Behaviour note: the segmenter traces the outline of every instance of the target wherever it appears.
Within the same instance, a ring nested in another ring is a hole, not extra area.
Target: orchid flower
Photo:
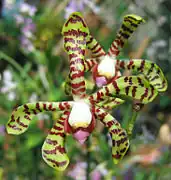
[[[100,106],[100,102],[114,97],[119,98],[125,98],[125,97],[133,99],[140,103],[145,104],[149,103],[157,96],[158,92],[145,78],[134,76],[128,76],[130,77],[123,76],[103,87],[96,92],[89,95],[86,94],[86,91],[84,75],[85,68],[84,64],[85,58],[85,52],[87,45],[86,41],[89,36],[89,31],[87,26],[80,13],[76,12],[71,14],[63,27],[62,32],[64,39],[64,47],[69,57],[70,65],[69,75],[71,87],[71,93],[73,97],[73,101],[51,102],[46,102],[28,103],[17,108],[13,112],[10,119],[7,124],[7,132],[10,134],[14,134],[18,135],[23,133],[27,130],[33,116],[46,111],[56,112],[61,111],[62,113],[59,119],[58,118],[47,136],[42,148],[42,156],[46,163],[57,170],[65,170],[69,163],[69,159],[66,152],[65,145],[65,139],[66,135],[70,134],[82,144],[91,134],[95,127],[97,120],[100,120],[108,130],[112,139],[112,157],[115,164],[120,160],[121,160],[127,151],[129,146],[129,140],[126,132],[112,115],[103,108],[103,102]]]
[[[104,86],[114,81],[118,78],[122,77],[120,71],[121,69],[132,70],[135,74],[141,73],[137,77],[141,86],[141,78],[144,78],[148,80],[149,84],[159,92],[164,92],[167,88],[167,82],[163,73],[159,67],[154,63],[148,60],[138,59],[132,59],[128,61],[116,59],[124,45],[130,36],[137,28],[141,23],[145,22],[145,20],[139,16],[131,14],[132,15],[126,15],[120,29],[117,34],[116,38],[111,45],[107,54],[102,47],[97,41],[90,33],[87,37],[86,45],[92,52],[93,57],[89,59],[84,59],[84,72],[92,70],[93,79],[98,87]],[[126,101],[122,98],[115,98],[111,97],[104,100],[105,101],[100,101],[99,105],[103,107],[104,109],[109,110],[120,105]],[[138,112],[144,106],[138,102],[134,101],[133,108],[133,116],[136,117]],[[67,95],[71,94],[71,82],[69,75],[66,80],[65,87],[65,91]],[[128,134],[132,134],[133,125],[136,118],[132,118],[128,126]],[[130,81],[133,85],[134,83],[131,78],[127,77],[126,76],[125,81]],[[146,89],[146,94],[142,98],[149,93]],[[129,91],[126,88],[125,91]]]

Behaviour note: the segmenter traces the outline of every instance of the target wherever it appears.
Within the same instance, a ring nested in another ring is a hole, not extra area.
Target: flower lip
[[[90,106],[86,103],[83,101],[78,101],[76,102],[75,102],[72,109],[68,119],[68,122],[71,127],[75,129],[80,128],[78,127],[87,128],[89,126],[92,120],[92,113],[90,109]]]
[[[79,130],[73,134],[74,138],[82,144],[86,141],[87,137],[91,134],[89,132],[81,130]]]
[[[106,78],[110,78],[114,77],[116,73],[116,69],[115,67],[116,63],[115,59],[111,58],[110,56],[106,55],[99,64],[97,70],[99,75],[105,76]]]

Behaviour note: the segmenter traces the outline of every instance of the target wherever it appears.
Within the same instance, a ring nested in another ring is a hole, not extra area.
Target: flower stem
[[[131,138],[133,129],[137,116],[138,116],[138,112],[136,111],[134,111],[133,110],[131,119],[128,123],[128,125],[126,130],[129,137],[130,138]]]

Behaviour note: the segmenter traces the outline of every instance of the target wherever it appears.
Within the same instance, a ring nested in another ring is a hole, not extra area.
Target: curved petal
[[[126,69],[131,70],[133,70],[135,72],[141,73],[145,75],[145,76],[149,81],[152,86],[154,86],[157,91],[161,92],[166,91],[167,87],[168,86],[167,81],[162,71],[158,65],[154,63],[149,60],[139,59],[130,59],[129,61],[119,60],[117,60],[117,64],[118,68]]]
[[[65,111],[64,114],[61,115],[60,119],[56,121],[56,122],[50,131],[42,147],[42,155],[45,162],[51,167],[61,171],[65,170],[69,163],[69,159],[66,153],[65,146],[64,147],[65,140],[64,125],[64,121],[66,121],[70,113],[69,111]]]
[[[138,25],[142,23],[143,22],[145,22],[144,19],[139,16],[132,14],[130,15],[126,15],[124,18],[124,20],[120,29],[117,34],[116,38],[111,45],[111,46],[108,52],[109,55],[115,57],[120,54],[120,50],[124,45],[125,43],[133,32],[137,29]]]
[[[73,104],[72,102],[39,102],[35,103],[28,103],[24,105],[20,106],[14,110],[13,111],[11,117],[6,126],[8,134],[14,134],[18,135],[24,133],[27,129],[29,125],[32,118],[39,113],[47,111],[60,111],[67,110],[71,109],[71,108]]]
[[[105,100],[107,96],[108,97],[117,97],[122,99],[131,98],[136,101],[143,104],[146,104],[154,100],[158,93],[156,89],[151,85],[150,84],[146,79],[139,76],[123,76],[121,77],[120,77],[111,83],[105,86],[95,93],[89,96],[88,99],[90,102],[94,103],[98,103],[102,100]]]
[[[129,140],[128,138],[125,130],[121,128],[120,124],[115,120],[113,116],[103,110],[99,108],[95,108],[95,116],[107,127],[112,139],[112,155],[114,163],[117,164],[123,157],[127,151],[129,147]]]

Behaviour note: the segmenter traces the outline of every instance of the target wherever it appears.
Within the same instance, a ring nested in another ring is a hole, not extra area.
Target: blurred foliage
[[[136,122],[129,152],[119,165],[113,165],[111,157],[111,150],[109,146],[111,142],[106,130],[99,122],[89,141],[90,145],[88,149],[86,145],[80,147],[71,136],[67,136],[67,149],[69,157],[72,157],[69,169],[63,173],[55,171],[44,163],[41,156],[41,147],[44,139],[53,122],[57,118],[57,114],[42,114],[33,119],[28,131],[21,136],[11,136],[6,133],[4,127],[12,111],[17,106],[29,102],[34,102],[38,100],[45,101],[54,101],[69,100],[62,89],[62,85],[67,75],[68,67],[68,60],[63,48],[63,44],[61,34],[61,29],[64,22],[67,11],[77,8],[84,14],[87,23],[92,33],[99,41],[105,49],[108,49],[115,36],[125,14],[132,13],[142,16],[146,19],[146,24],[141,26],[129,41],[120,56],[121,58],[128,59],[128,57],[149,59],[157,63],[164,71],[170,85],[171,68],[170,47],[171,38],[170,34],[170,22],[171,2],[168,0],[158,0],[154,2],[153,0],[128,0],[124,1],[120,0],[95,0],[84,4],[84,10],[77,7],[70,7],[67,0],[48,0],[26,1],[32,4],[26,4],[21,0],[4,0],[1,5],[0,32],[0,124],[0,179],[5,179],[9,180],[18,179],[22,180],[69,179],[76,177],[82,180],[86,179],[87,172],[93,180],[96,176],[100,179],[135,179],[139,180],[150,179],[150,180],[157,179],[167,180],[171,179],[170,171],[171,165],[171,155],[170,151],[171,139],[171,115],[170,111],[171,103],[171,91],[170,86],[166,93],[159,97],[152,103],[144,107]],[[125,128],[130,116],[130,111],[129,104],[124,104],[113,110],[113,114],[121,123]],[[87,166],[89,166],[89,172],[85,171]]]

